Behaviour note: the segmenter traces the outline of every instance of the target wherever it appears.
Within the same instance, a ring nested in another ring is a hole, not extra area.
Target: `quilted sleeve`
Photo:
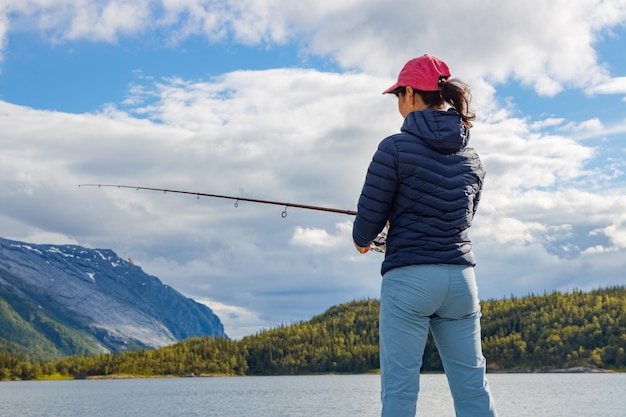
[[[374,239],[383,229],[390,217],[398,183],[398,158],[396,145],[392,136],[382,141],[374,155],[368,169],[363,188],[358,201],[358,212],[353,225],[353,239],[356,244],[363,247],[369,246]]]

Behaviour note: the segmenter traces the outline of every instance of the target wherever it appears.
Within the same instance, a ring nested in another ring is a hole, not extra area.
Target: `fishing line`
[[[101,225],[105,228],[107,234],[110,239],[113,240],[116,246],[121,252],[126,259],[130,264],[134,265],[134,262],[127,252],[125,247],[120,241],[109,225],[105,220],[102,214],[98,210],[97,215],[100,220]]]

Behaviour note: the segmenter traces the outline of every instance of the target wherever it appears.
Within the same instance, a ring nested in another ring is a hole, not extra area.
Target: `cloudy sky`
[[[448,62],[454,76],[472,84],[476,121],[471,142],[483,159],[487,174],[483,199],[472,231],[481,299],[500,298],[557,290],[589,289],[626,284],[626,0],[528,0],[524,2],[389,0],[0,0],[0,237],[33,243],[72,244],[111,249],[186,295],[208,305],[220,316],[230,337],[238,338],[269,328],[311,318],[333,305],[379,295],[381,254],[358,255],[351,242],[351,216],[290,208],[283,220],[282,207],[180,195],[134,190],[77,187],[84,183],[108,183],[167,188],[316,205],[354,210],[371,156],[382,138],[398,131],[402,122],[394,97],[382,96],[406,60],[429,52]]]

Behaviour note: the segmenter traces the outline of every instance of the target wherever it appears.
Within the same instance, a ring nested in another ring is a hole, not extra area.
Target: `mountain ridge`
[[[122,259],[109,249],[90,249],[76,245],[33,244],[0,238],[0,309],[3,313],[0,319],[0,345],[11,351],[17,351],[51,358],[79,354],[116,352],[141,348],[159,348],[192,337],[206,336],[227,338],[222,323],[210,308],[184,296],[155,277],[147,274],[137,265]]]

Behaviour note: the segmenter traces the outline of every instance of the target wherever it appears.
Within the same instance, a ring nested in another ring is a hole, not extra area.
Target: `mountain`
[[[0,351],[31,356],[40,359],[51,359],[80,354],[88,354],[163,347],[187,338],[205,336],[227,338],[221,320],[207,307],[184,296],[155,277],[144,273],[140,267],[118,257],[111,249],[90,249],[73,245],[36,245],[0,238]]]

